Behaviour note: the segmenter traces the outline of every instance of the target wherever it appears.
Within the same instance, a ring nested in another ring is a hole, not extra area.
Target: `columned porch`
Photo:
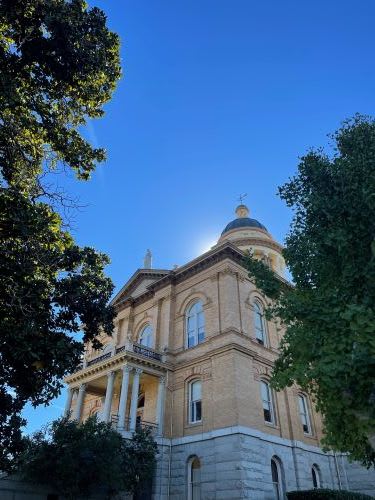
[[[70,384],[68,392],[65,409],[65,414],[78,421],[83,421],[93,414],[97,414],[98,419],[104,422],[110,422],[120,432],[124,434],[135,431],[137,427],[147,427],[151,429],[155,436],[163,436],[163,430],[166,372],[165,366],[155,366],[154,360],[128,359],[124,352],[123,357],[119,352],[115,359],[104,360],[95,366],[87,367],[70,376],[65,380]]]

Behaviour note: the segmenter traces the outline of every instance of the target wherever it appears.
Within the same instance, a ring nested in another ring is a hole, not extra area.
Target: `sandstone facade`
[[[373,473],[347,463],[345,458],[322,452],[319,444],[322,437],[322,421],[310,398],[296,387],[266,396],[261,391],[261,384],[269,380],[283,332],[279,325],[267,321],[262,313],[268,301],[257,289],[244,268],[244,251],[251,249],[256,257],[265,260],[282,279],[285,266],[280,246],[260,223],[248,217],[247,207],[241,206],[237,209],[238,218],[228,225],[217,244],[211,250],[185,265],[173,270],[139,269],[113,300],[117,310],[116,326],[113,338],[103,338],[104,348],[99,353],[87,346],[85,359],[81,369],[66,379],[70,389],[66,411],[71,411],[73,418],[84,419],[96,412],[102,420],[110,421],[127,437],[139,424],[152,427],[161,447],[153,488],[152,499],[232,499],[247,498],[262,499],[283,498],[287,490],[312,488],[315,482],[324,487],[361,490],[375,494],[375,478]],[[152,338],[143,343],[141,333],[146,326],[151,327]]]

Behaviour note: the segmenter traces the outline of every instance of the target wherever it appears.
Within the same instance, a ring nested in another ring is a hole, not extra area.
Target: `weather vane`
[[[247,193],[244,193],[240,195],[238,199],[240,202],[240,204],[243,204],[244,199],[247,195]]]

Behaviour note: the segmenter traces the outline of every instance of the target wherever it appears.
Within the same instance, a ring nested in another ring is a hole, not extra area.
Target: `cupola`
[[[240,204],[235,211],[237,217],[226,225],[218,241],[218,245],[228,240],[244,251],[251,251],[255,257],[265,261],[275,272],[284,277],[285,263],[282,253],[282,246],[277,242],[273,238],[264,225],[256,219],[249,217],[250,213],[248,208],[245,204]]]

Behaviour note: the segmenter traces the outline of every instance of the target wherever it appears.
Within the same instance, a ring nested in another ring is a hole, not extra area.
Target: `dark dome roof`
[[[229,223],[227,225],[224,229],[221,234],[223,235],[228,232],[234,229],[244,228],[249,227],[256,228],[264,230],[268,232],[265,226],[258,221],[254,219],[246,217],[240,217],[242,218],[237,218],[232,221]]]

